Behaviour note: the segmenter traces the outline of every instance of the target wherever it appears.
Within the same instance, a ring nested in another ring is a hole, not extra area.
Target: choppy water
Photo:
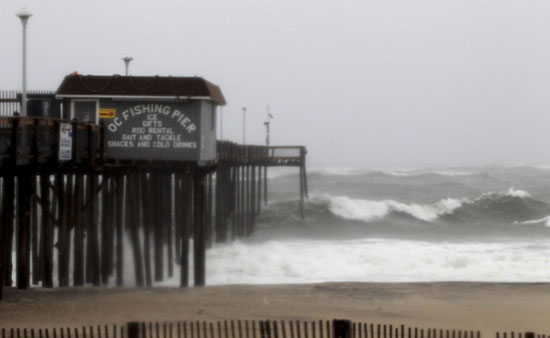
[[[215,246],[207,251],[207,284],[265,284],[331,282],[338,281],[371,282],[476,281],[525,282],[550,282],[550,167],[524,167],[503,168],[466,168],[381,171],[352,168],[326,168],[309,170],[310,197],[305,206],[305,219],[300,219],[297,169],[271,169],[269,185],[270,201],[257,220],[257,230],[250,238]],[[126,285],[134,285],[133,262],[126,261],[124,277]],[[155,285],[179,286],[179,268],[175,268],[175,276]],[[127,240],[125,259],[132,260],[131,246]]]
[[[443,170],[422,170],[378,171],[355,168],[335,168],[313,169],[309,171],[310,198],[306,206],[306,219],[301,221],[297,202],[298,190],[296,171],[290,170],[271,170],[270,175],[270,204],[259,217],[257,231],[251,238],[210,249],[207,254],[207,281],[211,284],[256,283],[301,283],[335,281],[388,282],[437,281],[505,281],[509,282],[550,281],[550,169],[545,167],[525,167],[506,168],[455,168]]]

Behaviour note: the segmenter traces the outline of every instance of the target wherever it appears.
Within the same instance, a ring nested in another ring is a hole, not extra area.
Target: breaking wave
[[[527,191],[510,188],[506,191],[485,193],[474,199],[460,198],[446,198],[430,203],[408,203],[392,200],[378,200],[356,199],[345,196],[336,196],[325,193],[313,196],[310,200],[310,209],[324,209],[332,215],[343,219],[370,222],[380,220],[395,215],[405,216],[421,222],[445,221],[450,222],[493,221],[512,223],[535,224],[545,222],[550,226],[550,216],[542,218],[550,213],[549,204],[533,199]]]

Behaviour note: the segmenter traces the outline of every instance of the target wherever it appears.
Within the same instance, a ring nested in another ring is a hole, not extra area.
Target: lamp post
[[[121,59],[124,61],[125,65],[125,75],[128,76],[129,74],[129,66],[130,62],[134,59],[132,58],[134,57],[126,56]]]
[[[26,72],[26,28],[28,20],[33,14],[25,8],[17,12],[16,16],[20,18],[22,25],[22,95],[21,112],[21,116],[27,116],[27,95]]]
[[[273,119],[273,116],[270,111],[270,106],[269,104],[266,108],[267,113],[267,117],[266,122],[264,122],[265,127],[266,125],[266,144],[268,148],[270,144],[270,120]]]
[[[246,112],[247,108],[246,107],[242,107],[243,115],[243,145],[245,145],[246,141],[245,137],[246,131]]]

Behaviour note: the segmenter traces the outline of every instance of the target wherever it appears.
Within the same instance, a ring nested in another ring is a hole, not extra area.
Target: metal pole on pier
[[[33,14],[25,8],[17,12],[16,16],[20,18],[22,25],[22,93],[21,112],[21,116],[27,116],[27,87],[26,80],[27,76],[26,57],[26,29],[28,20]]]
[[[129,66],[130,62],[134,59],[132,58],[134,57],[126,56],[121,59],[124,61],[125,65],[125,76],[129,76]]]
[[[246,137],[245,139],[246,133],[246,113],[247,107],[242,107],[243,115],[243,145],[247,144],[246,143]]]
[[[270,120],[273,119],[273,115],[270,112],[270,105],[266,106],[267,116],[266,122],[263,123],[266,127],[266,144],[268,153],[267,154],[268,158],[270,156],[269,152],[270,140]],[[267,166],[268,165],[264,166],[264,173],[263,171],[264,177],[263,176],[264,183],[264,204],[267,204]]]

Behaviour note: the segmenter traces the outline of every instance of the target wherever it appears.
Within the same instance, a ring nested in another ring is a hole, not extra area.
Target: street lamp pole
[[[270,144],[270,121],[273,117],[273,116],[270,111],[270,106],[269,104],[266,108],[267,114],[266,122],[264,122],[264,124],[266,127],[266,144],[268,148]]]
[[[125,76],[128,76],[129,74],[129,66],[130,62],[134,59],[132,58],[134,57],[126,56],[121,59],[124,61],[125,65]]]
[[[27,86],[26,81],[27,77],[26,56],[26,28],[28,20],[33,14],[25,8],[17,12],[16,16],[20,18],[22,25],[22,93],[21,112],[21,116],[27,116]]]
[[[246,112],[247,108],[245,107],[242,108],[243,112],[243,145],[247,144],[246,143],[246,139],[245,137],[246,131]]]

